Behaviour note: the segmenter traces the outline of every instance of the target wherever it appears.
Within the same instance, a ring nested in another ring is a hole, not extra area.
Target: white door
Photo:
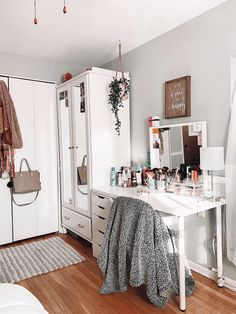
[[[4,180],[0,178],[0,245],[1,245],[12,242],[12,211],[11,204],[10,191],[8,187],[7,186],[8,181],[9,183],[9,179]],[[9,78],[0,76],[0,80],[3,80],[6,84],[8,87],[8,79]]]
[[[71,101],[69,84],[58,89],[57,93],[58,97],[58,103],[59,125],[60,152],[60,162],[61,184],[61,193],[62,205],[68,208],[73,209],[74,202],[73,201],[74,197],[74,193],[72,188],[73,184],[73,175],[72,177],[73,171],[72,167],[73,161],[73,150],[72,133],[71,110]]]
[[[1,245],[12,242],[12,218],[11,201],[9,188],[7,186],[7,182],[10,180],[6,180],[0,179],[0,245]]]
[[[36,203],[37,209],[37,235],[40,235],[58,231],[58,214],[59,210],[58,205],[58,192],[57,169],[57,125],[56,102],[56,93],[55,84],[40,82],[34,82],[34,102],[35,124],[35,159],[36,169],[40,171],[41,189]]]
[[[89,163],[88,140],[88,131],[87,133],[88,126],[87,119],[88,115],[87,90],[87,76],[84,77],[72,82],[71,87],[72,104],[73,120],[73,144],[74,159],[73,170],[74,174],[75,202],[75,210],[83,215],[90,216],[90,206],[89,202],[90,198],[89,187],[89,169],[88,165]],[[80,174],[84,172],[84,174],[82,182],[80,179]],[[86,168],[82,168],[83,164],[87,167],[87,175],[85,169]]]
[[[36,169],[35,156],[35,127],[34,104],[34,82],[27,80],[13,78],[9,78],[9,90],[14,102],[22,134],[23,142],[23,148],[15,151],[15,167],[16,171],[19,171],[20,162],[22,158],[27,158],[28,161],[32,169]],[[32,237],[37,235],[37,203],[35,202],[28,206],[20,207],[13,204],[13,231],[14,241]],[[30,202],[34,198],[34,194],[28,194],[18,195],[14,197],[18,203],[23,203]]]

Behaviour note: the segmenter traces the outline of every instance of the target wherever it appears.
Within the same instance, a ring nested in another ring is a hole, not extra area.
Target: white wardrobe
[[[61,194],[62,214],[62,225],[66,228],[90,241],[92,240],[91,219],[91,188],[110,185],[110,175],[111,167],[115,167],[118,169],[122,166],[130,166],[130,115],[129,100],[124,101],[124,108],[120,109],[121,131],[120,137],[116,134],[114,117],[108,103],[109,85],[115,74],[115,72],[98,68],[92,68],[92,69],[59,86],[57,90],[59,119],[60,159]],[[87,175],[87,184],[80,184],[78,177],[78,167],[81,167],[85,155],[86,155]]]
[[[6,185],[9,180],[0,179],[0,197],[1,201],[0,206],[1,217],[0,222],[0,245],[14,241],[16,241],[58,231],[58,213],[59,209],[58,194],[57,162],[58,158],[57,149],[57,123],[56,100],[56,88],[54,83],[42,82],[26,79],[7,77],[0,77],[7,83],[9,90],[14,102],[23,138],[23,148],[15,151],[15,165],[16,171],[18,171],[20,162],[23,157],[27,158],[32,169],[36,169],[40,172],[42,188],[36,201],[32,204],[28,206],[19,207],[11,203],[10,193]],[[34,194],[15,195],[16,202],[23,203],[33,200]]]

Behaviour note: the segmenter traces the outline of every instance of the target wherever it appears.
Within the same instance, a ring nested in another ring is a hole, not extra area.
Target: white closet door
[[[58,194],[57,171],[57,126],[56,122],[57,118],[56,111],[56,92],[55,85],[41,82],[34,82],[34,90],[35,130],[35,149],[36,169],[40,171],[40,176],[42,189],[39,194],[38,198],[36,202],[37,208],[37,235],[40,235],[58,231]]]
[[[1,245],[12,242],[12,218],[11,201],[9,188],[6,186],[9,180],[0,179],[0,245]],[[9,78],[0,76],[0,80],[3,80],[6,84],[8,87],[8,79]]]
[[[9,180],[6,180],[0,179],[0,230],[0,245],[1,245],[12,242],[12,220],[11,201],[9,188],[6,185]]]
[[[23,149],[16,150],[15,161],[15,167],[16,171],[19,171],[20,162],[23,157],[27,159],[32,169],[36,169],[35,158],[35,130],[34,123],[35,125],[34,116],[34,82],[28,80],[9,78],[9,89],[14,102],[22,134],[23,142]],[[13,205],[13,231],[14,241],[32,237],[37,234],[37,205],[35,201],[34,203],[28,206],[20,207]],[[34,194],[28,194],[14,196],[18,203],[24,203],[33,200]]]

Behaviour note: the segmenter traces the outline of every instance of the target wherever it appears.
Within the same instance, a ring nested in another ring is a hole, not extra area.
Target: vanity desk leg
[[[223,267],[222,247],[222,207],[224,206],[220,206],[216,207],[216,228],[217,246],[217,284],[219,287],[223,287],[224,286]]]
[[[185,285],[185,244],[184,225],[184,217],[180,216],[182,217],[178,217],[179,240],[179,280],[180,300],[180,305],[179,307],[181,311],[185,311],[186,309],[186,304]]]

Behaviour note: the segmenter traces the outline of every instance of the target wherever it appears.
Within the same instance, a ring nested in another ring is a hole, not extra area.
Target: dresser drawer
[[[102,195],[94,194],[93,192],[92,197],[92,204],[96,205],[108,210],[109,211],[111,207],[111,205],[110,198],[106,197]]]
[[[93,256],[96,258],[98,258],[99,254],[100,256],[101,250],[101,245],[97,244],[99,243],[93,242]]]
[[[62,210],[62,223],[74,232],[79,234],[90,240],[91,240],[91,221],[90,219],[72,211],[68,209],[63,207]]]
[[[107,223],[108,220],[103,217],[100,216],[96,214],[93,214],[92,217],[93,230],[96,229],[100,231],[105,232]]]
[[[101,245],[104,237],[104,232],[99,230],[98,229],[94,227],[93,230],[93,242],[97,242],[96,243]]]
[[[110,212],[111,211],[106,208],[100,205],[94,204],[93,202],[92,207],[92,211],[93,213],[98,215],[104,218],[108,218]]]

